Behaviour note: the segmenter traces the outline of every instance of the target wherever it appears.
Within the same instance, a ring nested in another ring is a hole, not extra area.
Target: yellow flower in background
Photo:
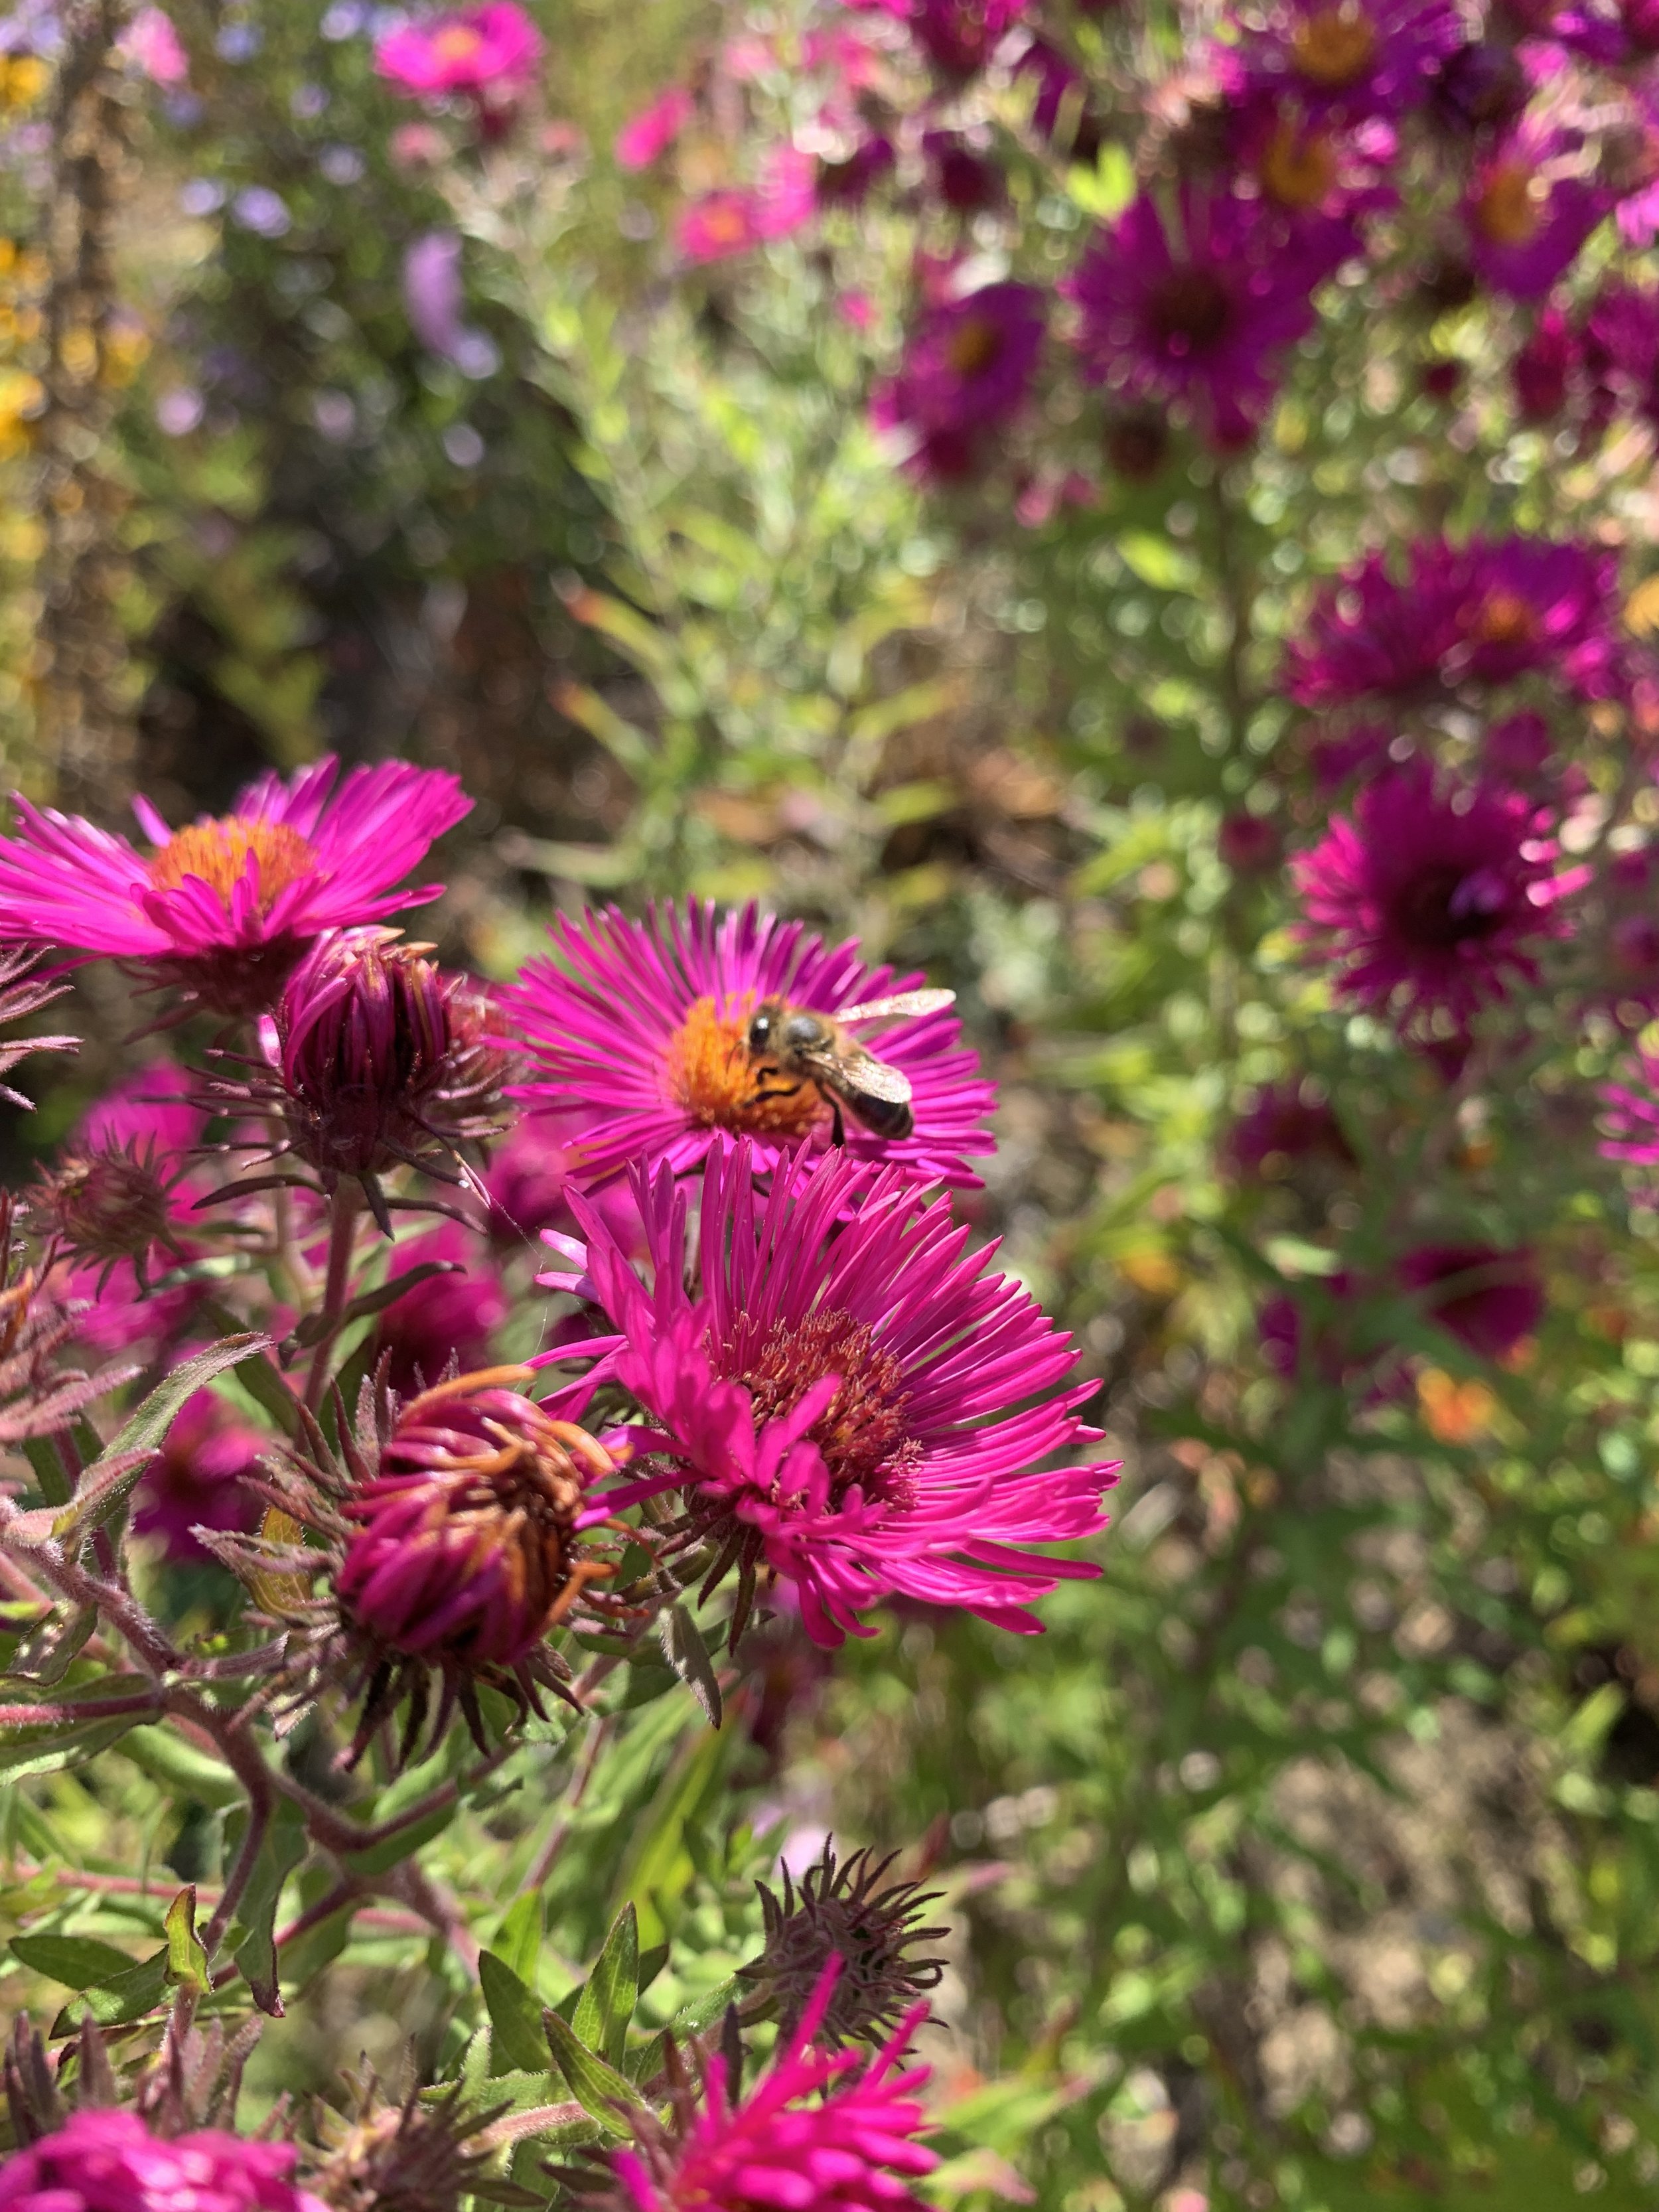
[[[45,92],[52,74],[46,64],[37,57],[25,54],[0,57],[0,106],[15,112],[33,106]]]

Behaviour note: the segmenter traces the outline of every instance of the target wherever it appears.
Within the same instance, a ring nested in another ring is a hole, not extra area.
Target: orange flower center
[[[824,1116],[824,1102],[815,1084],[776,1069],[775,1062],[750,1055],[747,1037],[752,994],[746,994],[723,1016],[717,1015],[712,998],[696,1000],[668,1046],[666,1076],[669,1095],[694,1126],[776,1136],[803,1136]]]
[[[1375,27],[1352,0],[1340,0],[1340,4],[1321,8],[1305,18],[1297,29],[1292,40],[1292,56],[1297,73],[1322,88],[1337,90],[1355,83],[1369,69],[1376,53],[1377,41]]]
[[[1303,133],[1289,122],[1281,121],[1276,127],[1261,161],[1261,179],[1268,195],[1282,205],[1299,210],[1316,206],[1325,199],[1335,179],[1336,161],[1328,141],[1316,133]]]
[[[282,890],[317,870],[317,858],[312,845],[289,825],[232,816],[187,826],[173,834],[149,862],[150,878],[158,890],[177,889],[187,877],[204,882],[228,910],[233,892],[246,873],[250,859],[258,864],[258,878],[257,901],[260,915],[268,915]]]
[[[448,66],[470,63],[477,58],[483,45],[483,36],[477,29],[465,24],[452,24],[437,32],[431,43],[434,58],[441,64]]]
[[[1536,236],[1544,219],[1543,194],[1538,180],[1526,164],[1516,160],[1496,164],[1474,197],[1472,210],[1474,222],[1486,238],[1494,245],[1510,248],[1526,246]]]
[[[717,245],[736,245],[747,240],[750,228],[748,216],[740,204],[730,201],[717,203],[705,209],[702,224],[708,239]]]
[[[984,315],[965,319],[951,334],[945,349],[951,368],[958,375],[968,377],[981,374],[994,364],[1001,349],[1002,335],[999,327]]]
[[[1480,643],[1494,646],[1523,646],[1534,641],[1538,633],[1536,611],[1528,601],[1517,593],[1499,589],[1491,592],[1474,611],[1470,623],[1470,633]]]

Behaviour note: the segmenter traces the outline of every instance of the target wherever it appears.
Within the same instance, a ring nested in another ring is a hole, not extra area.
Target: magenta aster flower
[[[1502,1361],[1537,1329],[1544,1311],[1544,1295],[1532,1254],[1525,1249],[1502,1250],[1482,1244],[1425,1245],[1402,1256],[1395,1271],[1403,1286],[1419,1297],[1425,1313],[1476,1356],[1492,1362]]]
[[[757,1193],[747,1143],[707,1161],[702,1189],[696,1297],[685,1287],[687,1200],[669,1171],[635,1178],[648,1243],[648,1288],[589,1201],[572,1200],[587,1243],[584,1276],[542,1279],[591,1295],[623,1340],[603,1370],[632,1393],[655,1428],[650,1446],[684,1462],[689,1533],[751,1577],[759,1564],[794,1583],[808,1632],[823,1644],[860,1632],[859,1612],[891,1594],[965,1608],[999,1626],[1029,1632],[1040,1626],[1026,1607],[1064,1577],[1097,1571],[1028,1549],[1090,1535],[1104,1524],[1097,1503],[1115,1465],[1096,1462],[1043,1472],[1043,1462],[1092,1438],[1074,1413],[1093,1385],[1061,1386],[1078,1354],[1016,1283],[985,1274],[942,1198],[929,1204],[898,1170],[873,1170],[845,1157],[807,1176],[778,1171],[769,1196]]]
[[[1263,1086],[1248,1111],[1231,1127],[1222,1150],[1228,1164],[1243,1175],[1281,1172],[1296,1163],[1315,1160],[1346,1168],[1358,1164],[1356,1156],[1329,1102],[1296,1082]]]
[[[1350,225],[1308,217],[1297,223],[1293,254],[1286,224],[1258,200],[1212,193],[1188,182],[1180,187],[1171,220],[1160,199],[1144,194],[1096,242],[1064,289],[1082,310],[1081,349],[1090,376],[1128,400],[1170,403],[1197,419],[1216,442],[1231,447],[1248,441],[1274,398],[1283,358],[1314,325],[1310,293],[1354,247]]]
[[[394,888],[471,806],[453,775],[398,763],[351,769],[335,790],[339,764],[331,757],[301,771],[287,784],[267,775],[245,789],[230,815],[171,831],[146,800],[134,802],[140,825],[158,848],[146,859],[131,843],[87,822],[15,799],[21,834],[0,842],[0,943],[46,943],[141,963],[159,979],[177,983],[216,1012],[237,1014],[267,1006],[307,945],[326,929],[371,922],[437,896],[441,887]]]
[[[619,130],[613,143],[613,155],[619,167],[630,171],[642,170],[653,165],[672,146],[695,113],[695,100],[686,86],[670,85],[647,107],[629,118]]]
[[[1431,771],[1419,761],[1394,770],[1360,791],[1352,817],[1336,817],[1322,843],[1291,863],[1306,917],[1296,934],[1330,963],[1338,995],[1378,1014],[1393,1008],[1407,1024],[1443,1011],[1462,1029],[1482,1006],[1504,998],[1511,982],[1537,981],[1536,950],[1543,940],[1567,932],[1555,905],[1571,879],[1556,877],[1553,848],[1545,840],[1546,817],[1530,801],[1485,783],[1437,787]]]
[[[1322,594],[1287,654],[1283,684],[1291,696],[1306,708],[1329,708],[1370,696],[1405,701],[1467,683],[1504,684],[1535,671],[1556,673],[1584,697],[1607,697],[1619,687],[1620,658],[1613,634],[1619,601],[1617,556],[1584,545],[1515,536],[1500,541],[1477,538],[1460,550],[1442,538],[1419,541],[1407,550],[1403,576],[1379,553],[1370,554]]]
[[[931,2172],[939,2160],[917,2140],[927,2123],[915,2093],[928,2078],[926,2067],[899,2073],[924,2007],[916,2006],[873,2058],[813,2046],[835,1986],[836,1960],[823,1973],[798,2024],[747,2096],[735,2100],[729,2093],[725,2057],[716,2052],[705,2063],[701,2100],[686,2089],[677,2097],[670,2125],[645,2121],[635,2146],[611,2153],[611,2169],[624,2192],[614,2201],[631,2212],[925,2212],[924,2204],[905,2184]]]
[[[771,999],[827,1016],[915,988],[924,979],[862,963],[854,940],[832,948],[799,925],[763,915],[755,903],[720,916],[712,903],[655,908],[639,923],[612,908],[552,926],[557,961],[535,960],[499,999],[505,1028],[528,1049],[533,1078],[521,1094],[580,1117],[586,1131],[572,1152],[571,1169],[589,1180],[613,1175],[630,1163],[663,1160],[682,1172],[734,1136],[750,1137],[757,1166],[764,1170],[795,1148],[828,1149],[833,1131],[830,1105],[811,1083],[781,1096],[777,1085],[759,1085],[746,1041],[754,1012]],[[915,1129],[904,1139],[884,1139],[847,1118],[846,1148],[854,1158],[901,1163],[913,1176],[966,1186],[975,1182],[963,1159],[994,1149],[983,1121],[995,1097],[947,1012],[859,1026],[860,1041],[910,1079]]]
[[[148,1467],[134,1495],[133,1531],[161,1539],[168,1559],[199,1563],[210,1556],[193,1532],[198,1528],[246,1533],[258,1524],[262,1509],[257,1493],[244,1486],[243,1478],[253,1475],[271,1440],[241,1420],[213,1392],[203,1390],[189,1398],[171,1426],[159,1455]]]
[[[61,2127],[0,2163],[0,2206],[10,2212],[327,2212],[321,2201],[294,2183],[296,2149],[292,2144],[246,2140],[217,2130],[200,2130],[166,2140],[153,2136],[135,2112],[111,2109],[83,2109],[72,2113]]]
[[[1291,95],[1311,118],[1352,124],[1370,118],[1395,118],[1425,100],[1444,59],[1462,42],[1462,27],[1454,0],[1275,0],[1262,29],[1247,28],[1237,49],[1218,49],[1216,58],[1228,90],[1238,93],[1267,89]]]
[[[402,1275],[432,1263],[459,1270],[426,1277],[381,1312],[375,1328],[375,1360],[389,1354],[388,1383],[401,1396],[412,1397],[445,1376],[452,1358],[464,1372],[485,1369],[492,1358],[494,1334],[507,1319],[507,1304],[485,1242],[455,1221],[445,1221],[429,1233],[398,1247],[388,1265],[391,1274]]]
[[[985,437],[1018,414],[1029,392],[1044,336],[1043,296],[1032,286],[1003,282],[930,307],[909,337],[902,368],[872,396],[872,416],[879,427],[907,434],[914,441],[915,461],[927,474],[947,480],[968,474],[981,455]]]
[[[392,30],[375,47],[377,71],[411,96],[430,97],[453,94],[520,94],[533,82],[543,50],[542,35],[524,9],[509,0],[489,0],[489,3],[447,10]]]
[[[942,73],[963,79],[984,68],[1006,35],[1026,14],[1027,0],[873,0],[877,9],[906,21],[915,40]]]
[[[1473,267],[1489,289],[1521,301],[1540,298],[1567,270],[1611,205],[1607,193],[1581,176],[1561,171],[1571,149],[1563,134],[1525,120],[1479,163],[1462,206]]]
[[[1604,1085],[1600,1097],[1606,1109],[1607,1139],[1598,1147],[1602,1157],[1646,1168],[1659,1166],[1659,1056],[1639,1053],[1637,1070],[1640,1087],[1626,1085]]]

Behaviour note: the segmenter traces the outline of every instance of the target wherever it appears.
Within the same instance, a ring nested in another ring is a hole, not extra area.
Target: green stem
[[[319,1405],[327,1377],[330,1357],[348,1297],[357,1213],[361,1203],[356,1184],[342,1182],[332,1197],[328,1257],[321,1317],[324,1329],[313,1352],[305,1396],[306,1408],[314,1413]]]

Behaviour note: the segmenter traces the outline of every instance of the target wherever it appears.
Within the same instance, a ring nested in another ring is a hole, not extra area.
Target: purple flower
[[[218,1531],[247,1532],[258,1524],[262,1509],[256,1493],[242,1486],[241,1478],[253,1474],[270,1440],[234,1416],[226,1404],[210,1391],[198,1391],[188,1399],[173,1422],[160,1452],[146,1470],[134,1495],[134,1534],[160,1537],[170,1560],[200,1562],[210,1556],[193,1533],[198,1526]]]
[[[1463,31],[1454,0],[1276,0],[1262,28],[1246,27],[1238,47],[1218,49],[1215,58],[1227,88],[1236,94],[1267,90],[1291,95],[1309,118],[1352,124],[1370,118],[1393,119],[1425,100],[1443,62],[1461,43]]]
[[[1518,411],[1529,423],[1553,420],[1565,406],[1573,377],[1581,364],[1583,348],[1560,307],[1551,305],[1542,309],[1531,334],[1516,355],[1511,367],[1511,378]]]
[[[327,2212],[319,2199],[296,2186],[293,2177],[297,2152],[291,2143],[246,2141],[217,2130],[200,2130],[166,2141],[152,2136],[136,2113],[113,2109],[84,2109],[73,2113],[60,2129],[9,2156],[0,2166],[0,2205],[9,2212]]]
[[[1357,1164],[1354,1152],[1328,1101],[1309,1093],[1304,1085],[1286,1083],[1263,1087],[1249,1110],[1233,1126],[1224,1142],[1224,1157],[1237,1171],[1251,1176],[1279,1171],[1299,1161],[1316,1159],[1346,1167]]]
[[[447,1263],[460,1270],[431,1276],[403,1294],[378,1316],[374,1359],[389,1355],[388,1383],[400,1396],[412,1397],[444,1377],[453,1358],[462,1371],[479,1371],[491,1363],[494,1334],[507,1319],[507,1303],[487,1250],[458,1223],[447,1220],[429,1233],[397,1249],[389,1272],[398,1276],[430,1263]]]
[[[1517,537],[1498,541],[1476,538],[1460,550],[1442,538],[1419,541],[1406,550],[1404,575],[1396,574],[1381,553],[1370,554],[1320,596],[1287,656],[1283,683],[1292,698],[1304,707],[1326,709],[1370,697],[1406,701],[1468,683],[1503,684],[1538,670],[1554,672],[1585,697],[1607,698],[1619,688],[1620,659],[1613,633],[1618,604],[1616,555],[1585,545]]]
[[[1360,792],[1352,817],[1334,819],[1323,842],[1291,863],[1306,917],[1296,933],[1313,954],[1331,963],[1336,994],[1378,1015],[1393,1010],[1406,1025],[1443,1012],[1462,1030],[1481,1007],[1504,998],[1511,982],[1537,981],[1537,946],[1568,927],[1554,907],[1571,879],[1556,877],[1553,848],[1544,839],[1545,817],[1530,801],[1484,782],[1438,787],[1428,766],[1417,761],[1381,776]]]
[[[720,915],[712,903],[653,908],[641,923],[612,908],[588,915],[580,925],[561,917],[550,931],[559,961],[535,960],[499,999],[505,1024],[530,1054],[532,1079],[520,1092],[572,1116],[582,1132],[571,1148],[570,1168],[586,1182],[613,1175],[629,1163],[662,1160],[682,1173],[740,1135],[752,1139],[756,1165],[767,1170],[799,1148],[830,1149],[831,1108],[815,1085],[761,1097],[746,1036],[755,1010],[772,998],[825,1015],[916,988],[924,979],[864,964],[854,940],[832,948],[799,925],[763,915],[755,903]],[[886,1139],[848,1121],[845,1149],[855,1158],[899,1163],[912,1176],[964,1185],[975,1182],[964,1160],[993,1149],[983,1120],[995,1097],[950,1012],[934,1012],[857,1031],[872,1052],[910,1079],[915,1129],[907,1138]]]
[[[1402,1256],[1395,1270],[1401,1285],[1417,1296],[1427,1315],[1477,1357],[1492,1362],[1504,1360],[1537,1328],[1544,1312],[1544,1296],[1531,1253],[1525,1249],[1503,1250],[1476,1243],[1422,1246]]]
[[[692,94],[683,86],[670,86],[645,110],[631,118],[617,132],[612,149],[618,167],[635,172],[649,167],[671,146],[696,112]]]
[[[292,226],[292,216],[280,196],[268,187],[252,185],[238,193],[231,204],[231,215],[241,227],[262,237],[271,239],[284,236]]]
[[[192,1205],[203,1185],[181,1173],[187,1155],[201,1142],[207,1115],[192,1100],[196,1082],[185,1070],[167,1060],[143,1066],[123,1079],[86,1114],[68,1140],[71,1155],[126,1154],[148,1159],[155,1176],[167,1185],[169,1240],[188,1257],[198,1249],[189,1240],[201,1221]],[[203,1285],[185,1285],[144,1297],[133,1261],[122,1259],[107,1267],[94,1261],[72,1269],[66,1289],[70,1298],[90,1302],[76,1326],[80,1340],[106,1352],[145,1343],[175,1342],[190,1329],[204,1296]]]
[[[1462,206],[1473,266],[1490,289],[1524,301],[1540,297],[1565,272],[1611,204],[1607,192],[1577,175],[1559,173],[1568,144],[1561,134],[1525,121],[1479,163]]]
[[[571,1202],[587,1241],[584,1276],[543,1279],[592,1295],[623,1341],[598,1370],[623,1383],[655,1427],[645,1446],[683,1462],[689,1525],[750,1578],[760,1564],[795,1584],[806,1629],[822,1644],[860,1632],[860,1612],[894,1594],[969,1610],[998,1626],[1028,1632],[1041,1626],[1027,1607],[1066,1577],[1097,1570],[1030,1550],[1095,1534],[1115,1466],[1097,1461],[1048,1470],[1046,1462],[1091,1439],[1074,1411],[1093,1386],[1064,1383],[1078,1354],[1017,1283],[986,1273],[943,1198],[930,1202],[899,1172],[842,1158],[807,1176],[780,1168],[763,1196],[749,1145],[705,1164],[696,1240],[697,1290],[687,1290],[687,1198],[670,1171],[634,1176],[647,1239],[649,1285],[633,1269],[598,1210],[579,1196]]]
[[[907,2183],[932,2171],[939,2160],[917,2141],[927,2123],[915,2094],[928,2077],[926,2068],[900,2073],[911,2035],[926,2008],[916,2006],[873,2058],[813,2047],[832,1994],[838,1961],[830,1962],[797,2024],[746,2098],[732,2096],[724,2056],[717,2052],[706,2061],[700,2100],[688,2087],[674,2097],[671,2125],[644,2120],[635,2148],[612,2150],[610,2161],[631,2212],[927,2212]]]
[[[467,377],[477,380],[492,375],[500,364],[500,354],[493,340],[485,332],[466,325],[463,319],[465,297],[461,270],[462,247],[459,237],[453,232],[430,232],[412,241],[405,252],[403,266],[403,291],[410,325],[418,339],[433,353],[453,362]]]
[[[1168,211],[1163,199],[1143,194],[1092,246],[1065,289],[1082,310],[1081,349],[1089,375],[1124,399],[1172,404],[1224,447],[1246,443],[1272,404],[1285,353],[1314,326],[1310,292],[1353,248],[1348,224],[1309,219],[1296,226],[1294,252],[1287,225],[1255,201],[1188,184],[1181,185]]]
[[[0,841],[0,943],[50,943],[138,963],[197,994],[213,1011],[234,1013],[268,1004],[309,943],[327,929],[368,923],[438,896],[440,887],[393,888],[470,806],[453,776],[398,763],[352,769],[335,789],[339,763],[325,757],[287,782],[265,775],[241,793],[231,814],[171,831],[145,799],[133,802],[141,826],[159,848],[146,860],[128,842],[86,821],[14,799],[21,835]]]
[[[1043,297],[1034,287],[1004,282],[931,306],[910,336],[901,369],[874,394],[871,414],[879,427],[910,436],[916,464],[931,476],[949,479],[968,474],[981,456],[986,434],[1005,425],[1018,412],[1029,392],[1043,339]]]
[[[908,21],[913,38],[940,71],[951,77],[964,78],[977,73],[989,61],[1006,35],[1025,15],[1028,0],[877,0],[884,11]]]

